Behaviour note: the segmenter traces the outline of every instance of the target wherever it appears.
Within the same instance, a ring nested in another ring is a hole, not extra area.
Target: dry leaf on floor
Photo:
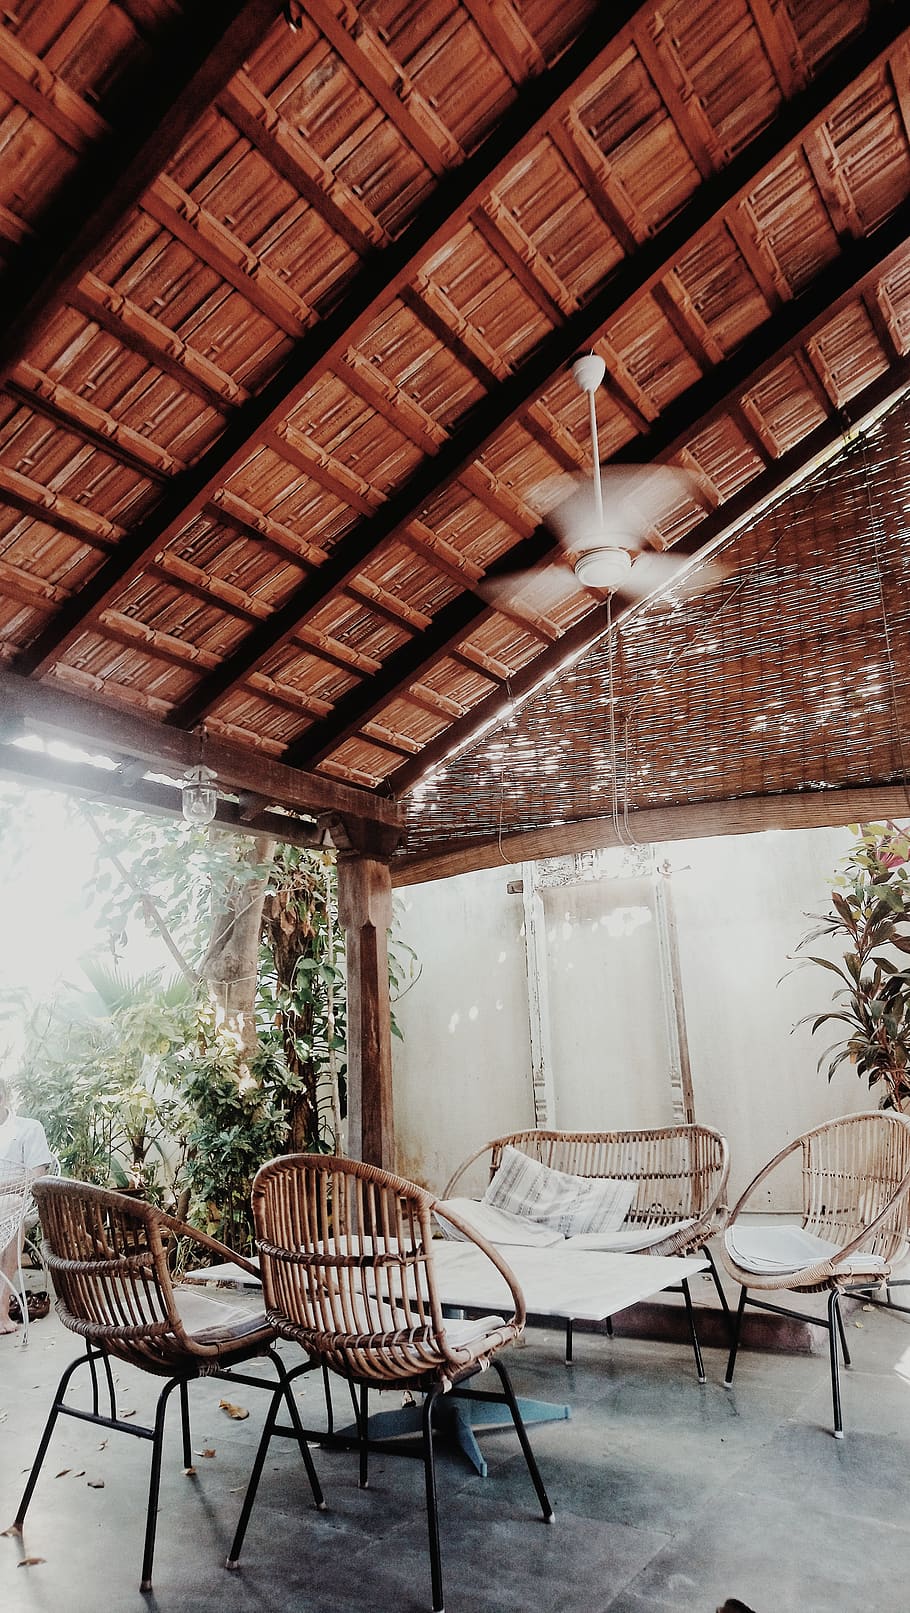
[[[854,1327],[860,1329],[864,1329],[864,1324],[859,1321],[854,1321]]]
[[[199,1457],[209,1459],[216,1457],[216,1448],[206,1448],[196,1451],[194,1454]]]
[[[219,1403],[220,1408],[224,1410],[232,1419],[239,1420],[243,1420],[249,1417],[249,1410],[233,1403],[223,1398]]]
[[[103,1480],[96,1480],[87,1480],[87,1487],[98,1489],[105,1487]]]
[[[119,1416],[121,1420],[129,1419],[135,1416],[135,1409],[131,1409],[120,1412]]]
[[[41,1557],[29,1557],[19,1561],[17,1565],[19,1567],[29,1567],[43,1564],[46,1560]]]
[[[69,1469],[64,1469],[55,1474],[55,1478],[59,1478],[67,1475],[72,1471]]]
[[[184,1468],[184,1476],[196,1476],[196,1470],[195,1466],[189,1466]]]
[[[861,1309],[865,1312],[872,1312],[873,1306],[869,1304],[864,1304]]]

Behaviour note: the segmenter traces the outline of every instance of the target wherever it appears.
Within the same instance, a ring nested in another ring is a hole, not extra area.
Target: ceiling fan
[[[592,352],[577,359],[572,368],[574,379],[589,400],[593,477],[555,477],[535,487],[528,498],[561,548],[566,564],[549,559],[523,570],[490,576],[482,582],[482,591],[491,604],[503,603],[530,589],[554,602],[565,597],[569,567],[579,588],[602,594],[620,593],[628,599],[642,599],[674,583],[677,592],[690,596],[708,590],[729,575],[728,569],[710,561],[693,568],[692,556],[678,557],[647,547],[661,521],[693,495],[698,482],[691,473],[672,466],[600,464],[595,395],[607,369],[603,359]]]

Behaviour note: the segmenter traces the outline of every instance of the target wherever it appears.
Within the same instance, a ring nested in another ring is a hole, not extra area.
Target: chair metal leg
[[[715,1288],[717,1292],[725,1318],[729,1337],[732,1342],[732,1315],[715,1260],[709,1246],[705,1245],[701,1251],[708,1261]]]
[[[847,1342],[843,1319],[839,1302],[839,1291],[838,1293],[838,1303],[835,1308],[835,1312],[844,1364],[848,1367],[851,1365],[851,1358]]]
[[[56,1393],[27,1482],[12,1528],[20,1532],[47,1452],[57,1419],[63,1406],[64,1399],[71,1377],[77,1369],[92,1358],[88,1355],[79,1356],[68,1366],[61,1377]]]
[[[565,1360],[568,1365],[573,1361],[573,1324],[572,1319],[567,1319],[566,1323],[565,1342]]]
[[[318,1510],[326,1510],[326,1504],[293,1393],[293,1388],[281,1358],[274,1349],[270,1348],[267,1353],[275,1366],[281,1384],[285,1392],[285,1399],[309,1481],[315,1504]]]
[[[21,1251],[17,1270],[18,1280],[18,1287],[4,1272],[0,1270],[0,1279],[9,1289],[11,1294],[16,1300],[20,1310],[22,1326],[20,1341],[20,1346],[24,1347],[28,1344],[29,1330],[29,1323],[27,1301],[27,1294],[21,1260]]]
[[[732,1383],[741,1332],[744,1311],[747,1298],[747,1288],[743,1285],[741,1292],[732,1332],[731,1345],[725,1377],[725,1386],[729,1387]]]
[[[327,1432],[331,1435],[334,1431],[334,1422],[333,1405],[331,1395],[330,1379],[328,1368],[323,1364],[321,1369],[322,1373],[324,1397],[326,1406],[327,1424]]]
[[[606,1331],[608,1336],[612,1338],[614,1335],[613,1316],[611,1315],[606,1318]]]
[[[143,1593],[152,1589],[152,1570],[156,1536],[164,1425],[168,1399],[172,1391],[183,1380],[171,1379],[166,1383],[159,1396],[157,1404],[152,1447],[152,1456],[147,1507],[145,1538],[140,1589]]]
[[[187,1381],[183,1378],[180,1382],[181,1424],[183,1448],[183,1462],[185,1470],[193,1467],[188,1395]]]
[[[368,1400],[369,1389],[366,1382],[362,1382],[359,1387],[359,1415],[358,1419],[359,1439],[359,1485],[362,1490],[368,1487]]]
[[[239,1566],[239,1557],[254,1504],[266,1455],[272,1436],[280,1404],[285,1397],[285,1386],[279,1383],[273,1394],[260,1439],[238,1522],[226,1562],[226,1568],[233,1570]]]
[[[106,1350],[102,1352],[102,1356],[108,1387],[111,1419],[116,1421],[117,1415],[117,1400],[111,1365],[110,1358]]]
[[[701,1351],[697,1331],[695,1317],[688,1280],[683,1278],[681,1285],[685,1301],[689,1328],[694,1352],[698,1383],[704,1384],[706,1379]]]
[[[86,1348],[86,1357],[89,1363],[92,1386],[92,1416],[99,1416],[99,1395],[96,1363],[98,1356],[93,1353],[89,1344]]]
[[[441,1558],[433,1444],[432,1419],[434,1406],[440,1392],[439,1388],[432,1388],[426,1395],[422,1412],[423,1451],[427,1517],[431,1570],[432,1601],[433,1613],[444,1613]]]
[[[837,1345],[837,1332],[842,1327],[839,1308],[839,1294],[837,1289],[831,1289],[828,1299],[828,1329],[834,1424],[834,1438],[843,1439],[843,1429]]]
[[[539,1500],[544,1520],[549,1523],[553,1521],[555,1516],[534,1456],[508,1372],[503,1364],[497,1357],[490,1362],[500,1379],[504,1393],[533,1484]]]

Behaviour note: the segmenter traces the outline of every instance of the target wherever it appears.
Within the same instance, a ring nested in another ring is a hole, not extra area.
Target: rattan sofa
[[[717,1130],[694,1123],[671,1127],[607,1132],[526,1130],[492,1139],[463,1162],[448,1181],[441,1198],[447,1201],[463,1190],[470,1169],[483,1160],[488,1183],[499,1168],[505,1146],[516,1148],[553,1169],[586,1178],[606,1178],[635,1181],[636,1191],[625,1224],[639,1229],[646,1242],[637,1244],[637,1252],[658,1255],[690,1255],[704,1250],[727,1322],[730,1309],[707,1241],[725,1226],[729,1153],[726,1139]],[[699,1378],[704,1381],[687,1284],[683,1286],[691,1323]],[[567,1324],[566,1359],[572,1359],[572,1323]]]

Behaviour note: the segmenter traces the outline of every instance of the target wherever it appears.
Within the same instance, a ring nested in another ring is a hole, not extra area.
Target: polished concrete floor
[[[516,1388],[528,1395],[571,1403],[572,1420],[536,1426],[531,1436],[557,1514],[553,1526],[543,1524],[514,1435],[505,1429],[480,1435],[490,1474],[482,1480],[455,1454],[443,1449],[438,1464],[447,1613],[608,1613],[710,1613],[733,1596],[758,1613],[905,1613],[910,1609],[910,1318],[857,1309],[847,1320],[855,1366],[843,1374],[846,1439],[831,1438],[827,1356],[742,1353],[732,1392],[723,1389],[724,1352],[706,1350],[707,1384],[698,1386],[686,1345],[588,1334],[577,1337],[573,1366],[564,1365],[560,1332],[535,1327],[510,1354]],[[165,1456],[154,1592],[142,1597],[138,1588],[149,1445],[69,1419],[60,1423],[21,1539],[0,1537],[0,1608],[5,1613],[285,1613],[406,1613],[430,1607],[421,1464],[389,1457],[373,1458],[369,1490],[358,1490],[354,1455],[315,1451],[330,1510],[314,1512],[298,1454],[290,1441],[273,1442],[238,1574],[223,1567],[268,1399],[264,1392],[208,1381],[191,1386],[196,1477],[183,1475],[176,1402]],[[0,1528],[12,1518],[57,1376],[77,1348],[53,1316],[34,1325],[28,1349],[0,1337]],[[157,1391],[153,1381],[124,1369],[118,1374],[123,1410],[145,1418]],[[320,1409],[316,1379],[303,1379],[299,1397],[313,1423]],[[233,1420],[218,1403],[226,1396],[250,1410],[247,1420]]]

